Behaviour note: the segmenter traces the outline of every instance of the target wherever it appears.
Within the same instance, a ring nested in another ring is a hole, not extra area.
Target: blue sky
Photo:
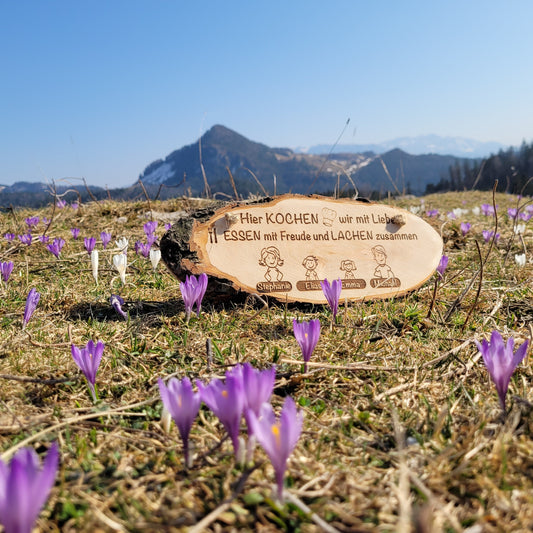
[[[335,142],[349,117],[351,121],[340,142],[360,144],[431,133],[518,145],[533,140],[533,3],[529,0],[363,1],[267,0],[186,2],[165,0],[20,1],[0,1],[0,184],[84,176],[90,184],[114,187],[131,185],[149,163],[196,139],[214,124],[223,124],[251,139],[272,146],[293,147]]]

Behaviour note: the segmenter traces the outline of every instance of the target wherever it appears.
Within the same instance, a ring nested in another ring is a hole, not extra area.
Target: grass
[[[442,234],[450,264],[438,288],[431,316],[426,316],[433,296],[434,280],[404,298],[342,305],[335,328],[329,330],[330,313],[325,307],[271,304],[267,308],[204,302],[202,315],[186,323],[177,280],[160,264],[155,273],[148,260],[133,254],[132,243],[144,237],[142,226],[152,212],[160,227],[177,211],[190,211],[202,205],[202,200],[178,199],[161,202],[120,203],[107,201],[54,211],[48,234],[68,241],[57,261],[39,240],[28,247],[17,241],[0,241],[0,260],[16,263],[10,280],[0,288],[0,451],[6,459],[24,441],[42,455],[52,440],[60,442],[60,469],[51,496],[37,523],[41,531],[322,531],[325,525],[338,531],[497,531],[529,531],[533,526],[533,404],[531,360],[528,356],[513,377],[508,396],[508,414],[502,417],[496,393],[474,343],[496,329],[520,342],[529,337],[533,308],[530,263],[518,268],[513,255],[529,249],[532,234],[528,227],[522,240],[515,236],[505,208],[516,206],[516,197],[497,194],[500,239],[485,261],[479,296],[479,255],[474,241],[479,240],[482,258],[487,252],[480,230],[493,228],[494,218],[468,214],[453,222],[445,213],[455,207],[470,208],[492,202],[492,194],[469,192],[424,197],[425,208],[439,208],[441,216],[427,220]],[[278,411],[285,396],[291,395],[305,414],[303,435],[289,461],[286,484],[289,501],[282,507],[272,499],[273,471],[261,447],[255,450],[254,465],[244,469],[236,468],[230,443],[216,418],[203,406],[191,433],[193,467],[184,471],[179,434],[174,426],[168,435],[162,429],[157,377],[175,376],[206,380],[223,375],[228,366],[247,361],[262,369],[276,362],[277,376],[273,404]],[[105,341],[106,347],[97,379],[100,402],[93,406],[84,379],[71,358],[70,341],[81,347],[90,339]],[[293,317],[319,318],[323,332],[305,375],[292,327]],[[99,282],[96,286],[82,237],[98,236],[104,230],[114,233],[108,251],[100,250]],[[24,233],[26,216],[52,217],[51,208],[0,213],[1,232]],[[131,240],[126,283],[123,287],[112,263],[114,239],[122,236]],[[25,331],[20,329],[26,296],[32,286],[42,294],[39,304]],[[109,304],[110,294],[121,294],[130,318],[122,321]],[[389,201],[404,208],[421,204],[418,198]],[[469,220],[473,227],[464,238],[459,229],[460,220]],[[473,284],[452,312],[447,311],[475,278]],[[79,240],[72,239],[70,227],[81,228]],[[206,340],[211,339],[212,356],[206,352]]]

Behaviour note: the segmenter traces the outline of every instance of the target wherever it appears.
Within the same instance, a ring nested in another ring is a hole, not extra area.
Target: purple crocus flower
[[[118,295],[113,295],[115,294],[111,295],[110,302],[113,307],[117,313],[125,319],[127,320],[128,317],[126,312],[122,309],[122,305],[124,305],[124,300]]]
[[[494,237],[496,242],[497,241],[498,241],[500,237],[500,235],[498,232],[495,236],[494,235],[494,231],[492,230],[483,230],[482,233],[483,238],[486,244],[487,243],[492,239],[493,235]]]
[[[332,311],[333,315],[333,320],[335,320],[337,313],[339,300],[342,288],[342,281],[339,279],[332,281],[331,286],[327,278],[320,282],[325,297]]]
[[[156,235],[152,233],[153,234],[149,234],[146,236],[148,245],[151,246],[157,241],[157,237]]]
[[[317,319],[308,321],[298,322],[295,318],[293,321],[293,329],[294,335],[300,347],[304,361],[304,372],[306,373],[308,369],[308,363],[319,339],[320,335],[320,321]]]
[[[532,214],[527,212],[522,212],[518,215],[521,220],[525,222],[529,221],[532,216]]]
[[[31,533],[33,526],[53,487],[58,466],[59,455],[57,442],[53,442],[40,469],[40,459],[32,447],[21,448],[14,456],[9,465],[0,460],[0,522],[4,527],[5,533]]]
[[[469,232],[471,228],[471,224],[468,222],[462,222],[460,226],[461,231],[463,236],[464,236]]]
[[[31,318],[36,308],[40,298],[40,293],[36,291],[33,287],[29,292],[27,297],[23,319],[23,330]]]
[[[76,364],[82,371],[86,379],[94,402],[97,402],[97,395],[95,386],[96,380],[96,376],[101,360],[105,345],[102,341],[98,341],[96,344],[91,340],[89,340],[86,346],[80,349],[74,345],[71,345],[71,350],[72,356]]]
[[[74,202],[71,204],[71,208],[74,210],[77,210],[79,207],[79,202]]]
[[[13,233],[6,233],[5,235],[4,233],[4,238],[9,242],[13,241],[15,238],[15,234]]]
[[[297,410],[294,401],[291,397],[286,397],[279,419],[277,420],[270,404],[266,403],[262,405],[259,418],[251,411],[249,415],[255,436],[269,457],[275,472],[278,496],[279,501],[283,501],[283,482],[288,458],[294,449],[301,434],[303,422],[303,414]]]
[[[426,215],[431,218],[436,217],[437,217],[439,213],[438,209],[433,209],[426,211]]]
[[[41,243],[45,244],[49,242],[49,236],[47,235],[40,235],[38,238]]]
[[[184,302],[186,313],[186,320],[189,321],[193,306],[196,304],[197,312],[197,316],[199,317],[201,309],[201,304],[207,288],[208,278],[206,274],[202,272],[197,279],[194,275],[186,276],[186,282],[180,283],[180,290]]]
[[[143,227],[144,232],[147,236],[152,234],[155,233],[156,229],[157,229],[158,223],[157,221],[149,221],[144,224]]]
[[[164,407],[170,414],[177,426],[182,440],[184,452],[185,466],[189,467],[189,436],[192,425],[199,411],[201,400],[199,393],[194,393],[189,378],[185,377],[180,381],[175,378],[171,378],[166,386],[161,378],[158,379],[160,394]]]
[[[476,344],[483,357],[483,359],[491,378],[495,385],[498,394],[501,407],[505,412],[506,396],[511,377],[516,368],[527,354],[528,343],[527,339],[513,354],[514,342],[514,338],[509,338],[505,346],[501,334],[495,330],[492,332],[490,344],[486,339],[481,344],[476,340]]]
[[[106,249],[108,245],[112,238],[112,234],[108,232],[102,231],[100,235],[102,243],[104,249]]]
[[[25,219],[25,223],[27,224],[29,231],[30,231],[36,227],[39,223],[40,222],[40,218],[37,216],[33,217],[29,217]]]
[[[47,245],[47,249],[57,258],[59,258],[62,249],[65,244],[65,243],[64,239],[58,237],[54,239],[54,240],[51,244]]]
[[[7,262],[0,262],[0,273],[2,277],[3,281],[7,283],[12,272],[14,265],[15,264],[11,261]]]
[[[96,243],[96,239],[93,237],[85,237],[84,240],[84,245],[87,252],[89,256],[95,247]]]
[[[486,204],[484,204],[481,205],[481,211],[484,216],[494,216],[495,214],[495,210],[493,205],[484,203]]]
[[[248,435],[252,437],[253,433],[247,412],[251,410],[256,416],[260,416],[260,409],[263,403],[269,402],[274,388],[276,370],[275,366],[261,371],[255,368],[249,363],[245,363],[239,368],[242,378],[244,397],[244,413],[248,429]]]
[[[135,248],[136,252],[146,258],[149,256],[151,245],[150,243],[143,243],[140,241],[136,241],[135,246]]]
[[[58,199],[56,202],[56,207],[60,209],[62,209],[66,207],[67,203],[66,201],[62,199]]]
[[[443,278],[444,274],[445,271],[448,265],[449,258],[445,255],[442,255],[439,264],[436,269],[437,273],[439,274],[440,278]]]
[[[509,218],[513,219],[513,220],[517,218],[518,212],[517,208],[508,208],[507,213]]]
[[[166,223],[164,227],[165,231],[171,230],[170,229],[172,226],[172,224],[170,223]]]
[[[18,235],[19,240],[24,244],[29,245],[27,246],[31,245],[32,241],[32,234],[30,233],[26,233],[28,234]]]
[[[74,227],[70,229],[72,236],[75,240],[78,239],[80,231],[80,229]]]
[[[215,377],[206,387],[199,379],[196,382],[200,395],[201,399],[216,416],[217,416],[231,438],[235,455],[239,459],[239,437],[240,423],[243,412],[244,402],[244,396],[242,376],[228,373],[224,383]]]

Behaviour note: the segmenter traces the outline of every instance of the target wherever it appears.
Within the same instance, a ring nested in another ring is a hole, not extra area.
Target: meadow
[[[418,211],[442,236],[449,263],[441,279],[437,274],[422,287],[401,298],[360,302],[342,302],[334,325],[328,306],[288,304],[251,297],[243,302],[203,301],[201,314],[187,321],[178,281],[160,262],[155,271],[149,259],[133,250],[135,241],[146,241],[143,224],[157,220],[156,237],[161,238],[166,224],[211,202],[204,199],[181,198],[163,201],[99,202],[0,212],[0,262],[14,262],[9,280],[0,282],[0,455],[6,464],[20,448],[31,446],[42,459],[53,442],[59,443],[59,468],[48,500],[35,525],[42,532],[156,531],[425,532],[516,532],[533,530],[533,403],[531,357],[527,355],[512,377],[504,413],[476,343],[498,330],[505,340],[515,338],[515,348],[532,336],[533,304],[529,199],[497,193],[466,192],[387,200],[388,204]],[[287,464],[284,502],[277,501],[273,493],[274,475],[268,456],[258,444],[249,463],[236,464],[230,439],[214,414],[203,404],[190,434],[191,466],[184,467],[182,442],[175,424],[165,429],[157,378],[185,377],[206,382],[245,361],[262,370],[277,365],[272,404],[277,413],[289,395],[304,415],[302,434]],[[71,354],[71,345],[85,346],[89,340],[106,343],[96,381],[99,399],[95,403]],[[320,319],[322,332],[305,374],[292,319]],[[119,238],[129,239],[128,262],[124,284],[114,263]],[[97,283],[84,238],[95,237],[100,256]],[[23,329],[26,296],[32,288],[41,293],[36,309]],[[127,318],[121,317],[110,303],[111,295],[120,295]],[[58,236],[66,242],[57,257],[46,248]],[[100,232],[112,233],[112,241],[103,249]],[[32,234],[32,244],[24,244],[17,235]],[[524,220],[508,214],[508,208],[517,209]],[[496,215],[484,207],[497,205]],[[501,234],[497,240],[483,230]],[[33,228],[26,221],[38,217]],[[51,240],[41,243],[43,232]],[[70,229],[80,229],[77,239]]]

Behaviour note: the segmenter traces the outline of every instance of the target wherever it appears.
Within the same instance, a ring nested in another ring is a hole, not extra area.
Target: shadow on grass
[[[131,319],[138,317],[161,316],[172,317],[184,311],[183,303],[181,299],[172,299],[163,302],[147,301],[139,301],[125,300],[124,304],[122,307],[125,312],[129,314]],[[90,319],[100,321],[119,322],[124,320],[115,310],[110,304],[96,302],[84,302],[73,306],[69,309],[69,318],[73,320],[81,320],[86,321]]]

